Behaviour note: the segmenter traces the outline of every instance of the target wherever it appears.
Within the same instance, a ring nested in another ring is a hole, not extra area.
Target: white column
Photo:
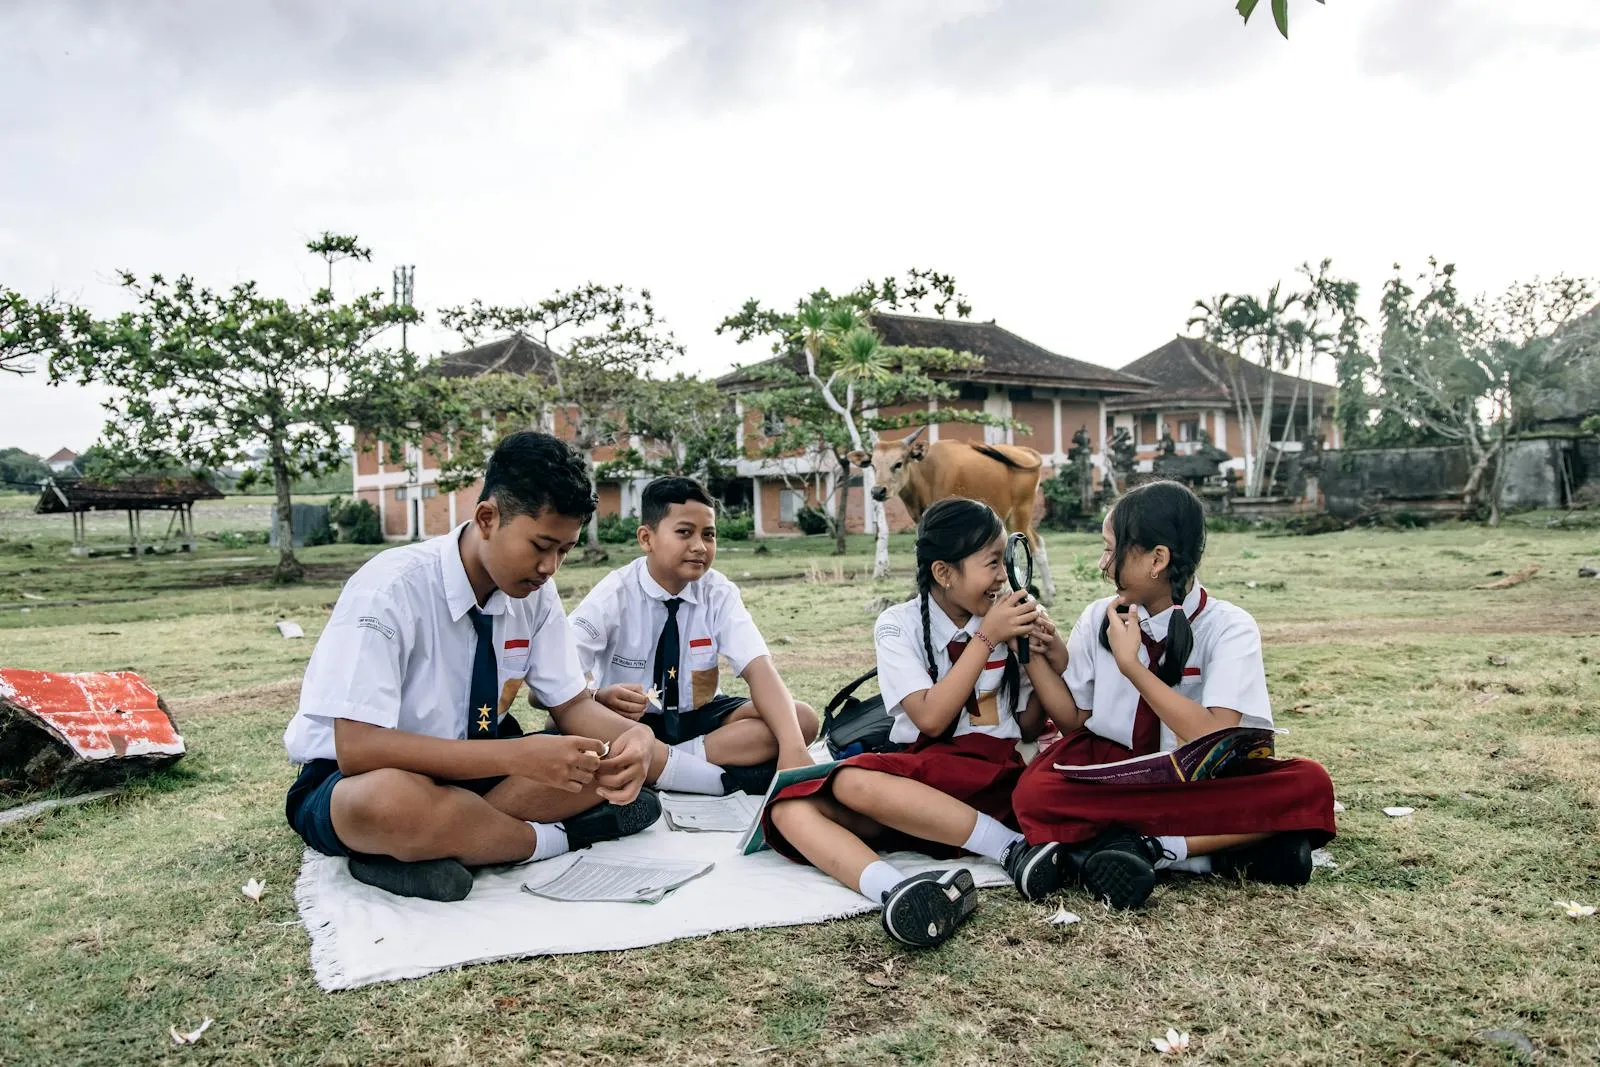
[[[939,439],[939,434],[940,424],[936,422],[930,424],[927,431],[926,438],[929,444],[936,443]],[[931,398],[927,403],[927,410],[931,413],[937,412],[938,409],[937,400]]]
[[[377,487],[377,507],[381,529],[384,537],[388,537],[386,525],[386,501],[387,491],[384,485],[384,458],[385,446],[379,441],[375,446],[375,456],[377,460],[377,475],[375,479]]]
[[[1214,414],[1216,428],[1213,436],[1214,442],[1219,449],[1227,451],[1227,411],[1224,409]]]
[[[742,398],[735,396],[736,427],[736,448],[739,456],[743,457],[745,444],[745,410]]]
[[[1054,426],[1053,449],[1055,455],[1060,456],[1063,451],[1063,436],[1061,402],[1059,393],[1052,397]]]
[[[762,498],[762,480],[758,477],[752,477],[752,484],[753,488],[752,505],[753,525],[755,535],[759,537],[765,534],[763,519]]]

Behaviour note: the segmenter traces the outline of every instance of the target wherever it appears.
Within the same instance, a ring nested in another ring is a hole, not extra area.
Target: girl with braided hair
[[[1251,759],[1237,776],[1174,784],[1118,784],[1068,780],[1054,767],[1107,763],[1175,748],[1214,731],[1237,726],[1272,727],[1258,625],[1244,609],[1211,596],[1195,577],[1206,543],[1204,507],[1186,486],[1161,480],[1134,488],[1119,500],[1104,522],[1101,570],[1117,592],[1086,607],[1064,646],[1052,641],[1047,652],[1066,681],[1074,708],[1056,721],[1065,737],[1028,768],[1014,793],[1014,808],[1030,846],[1018,861],[1041,873],[1023,891],[1053,890],[1043,875],[1056,871],[1063,881],[1079,878],[1092,895],[1118,908],[1136,907],[1148,897],[1160,868],[1237,875],[1279,885],[1303,885],[1312,873],[1311,849],[1334,837],[1333,788],[1322,766],[1306,759]]]
[[[916,948],[944,942],[978,903],[972,876],[964,867],[909,875],[880,858],[877,850],[911,848],[939,855],[975,853],[1004,863],[1018,883],[1060,884],[1060,874],[1042,869],[1058,861],[1054,850],[1034,854],[1032,870],[1017,862],[1028,849],[1012,818],[1010,795],[1024,768],[1016,744],[1040,733],[1046,713],[1063,718],[1073,710],[1061,672],[1050,664],[1065,648],[1028,594],[1010,591],[1004,582],[1002,522],[989,506],[962,497],[937,501],[923,514],[917,534],[917,595],[879,615],[874,631],[882,699],[894,719],[890,740],[910,746],[900,752],[860,754],[837,765],[828,777],[789,786],[778,794],[762,814],[768,844],[795,861],[812,863],[883,907],[882,924],[891,938]],[[1010,643],[1030,641],[1030,662],[1020,665]]]

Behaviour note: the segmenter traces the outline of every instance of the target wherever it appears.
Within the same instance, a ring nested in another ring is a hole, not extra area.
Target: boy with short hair
[[[734,583],[712,568],[716,551],[716,525],[713,501],[698,481],[683,477],[663,477],[650,482],[643,491],[637,538],[645,554],[603,578],[571,614],[582,669],[591,677],[598,702],[627,719],[646,723],[656,739],[649,780],[661,789],[717,795],[738,790],[762,794],[776,769],[810,765],[807,747],[818,735],[818,718],[809,706],[793,701]],[[749,686],[751,698],[721,695],[719,657],[726,657]]]
[[[644,829],[659,816],[659,801],[643,786],[655,743],[650,731],[620,718],[591,700],[552,577],[586,525],[597,503],[581,458],[566,444],[548,434],[524,432],[507,436],[493,452],[474,514],[447,536],[381,552],[347,581],[305,672],[299,708],[283,735],[290,759],[303,766],[285,801],[288,821],[310,847],[329,855],[348,856],[352,876],[391,893],[437,900],[461,900],[471,889],[470,867],[538,860]],[[508,712],[524,684],[566,735],[524,734]]]

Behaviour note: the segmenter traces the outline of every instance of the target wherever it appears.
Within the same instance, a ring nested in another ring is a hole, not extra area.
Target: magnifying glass
[[[1032,587],[1034,575],[1034,563],[1027,535],[1019,532],[1010,535],[1005,546],[1003,560],[1008,579],[1014,591],[1027,592]],[[1028,640],[1025,636],[1017,640],[1016,655],[1019,663],[1026,664],[1029,660],[1029,649]]]

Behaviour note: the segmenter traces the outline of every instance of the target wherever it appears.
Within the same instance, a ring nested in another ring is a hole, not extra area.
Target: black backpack
[[[824,712],[821,732],[830,753],[836,760],[867,752],[892,752],[902,750],[905,746],[888,740],[894,719],[885,710],[881,693],[862,700],[854,695],[857,688],[878,675],[875,667],[841,689],[828,704]]]

